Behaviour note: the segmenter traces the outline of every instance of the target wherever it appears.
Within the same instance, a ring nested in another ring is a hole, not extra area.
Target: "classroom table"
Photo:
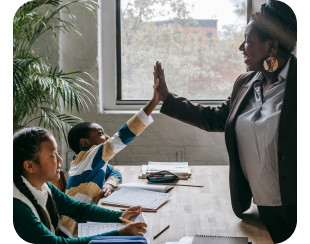
[[[146,215],[151,244],[156,244],[168,242],[176,242],[184,236],[194,236],[197,234],[203,235],[224,236],[239,237],[246,236],[254,244],[272,244],[273,242],[264,224],[259,218],[256,206],[252,203],[251,208],[244,213],[244,218],[241,220],[234,215],[231,204],[229,186],[229,166],[190,166],[193,175],[187,180],[180,180],[179,184],[191,184],[204,185],[204,187],[198,187],[176,186],[168,192],[173,194],[167,202],[160,207],[156,213],[148,212],[143,213]],[[138,179],[138,176],[141,171],[141,165],[137,166],[119,166],[115,166],[122,172],[123,178],[123,183],[135,182],[140,183],[146,183],[147,179]],[[99,202],[99,206],[119,211],[120,207],[103,205]],[[171,226],[156,239],[152,238],[168,225]]]

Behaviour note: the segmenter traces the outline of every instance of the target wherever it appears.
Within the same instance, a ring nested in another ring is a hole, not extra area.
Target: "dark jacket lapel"
[[[232,100],[232,105],[230,111],[230,113],[227,120],[225,132],[226,142],[230,142],[226,146],[229,147],[228,145],[234,145],[235,143],[235,123],[238,116],[237,116],[241,109],[248,99],[246,98],[248,97],[252,94],[253,90],[252,88],[255,81],[259,73],[258,71],[254,76],[253,76],[254,77],[244,84],[242,86],[239,90],[239,92],[234,100]]]
[[[279,124],[279,134],[278,139],[279,143],[278,144],[280,148],[281,144],[281,143],[285,137],[297,116],[297,61],[296,56],[292,55],[288,74],[283,103]]]

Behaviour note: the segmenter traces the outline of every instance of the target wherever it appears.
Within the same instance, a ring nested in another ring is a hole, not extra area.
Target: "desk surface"
[[[180,180],[179,183],[204,185],[204,187],[197,187],[175,186],[170,192],[172,195],[167,202],[158,209],[157,213],[145,212],[149,229],[151,243],[154,244],[177,241],[181,239],[183,235],[194,236],[197,234],[207,235],[230,236],[234,237],[245,236],[254,244],[273,244],[272,240],[264,224],[259,218],[256,206],[252,204],[251,208],[244,214],[243,221],[234,215],[231,205],[229,186],[229,166],[190,166],[192,171],[192,177],[187,180]],[[135,182],[146,183],[147,179],[138,179],[138,176],[141,171],[141,166],[116,166],[123,173],[123,183]],[[157,238],[154,241],[152,237],[158,233],[168,225],[171,227]],[[108,206],[99,204],[100,206],[119,211],[120,207]]]

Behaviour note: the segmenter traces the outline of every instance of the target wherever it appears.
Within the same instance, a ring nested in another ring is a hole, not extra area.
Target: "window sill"
[[[139,109],[137,110],[105,110],[99,114],[103,115],[110,114],[116,115],[131,114],[136,114],[139,110]],[[156,110],[153,111],[152,114],[160,114],[160,111],[156,109]]]

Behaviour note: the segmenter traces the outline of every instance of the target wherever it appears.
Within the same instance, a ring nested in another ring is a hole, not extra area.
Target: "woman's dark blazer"
[[[217,107],[204,106],[193,103],[186,99],[170,93],[160,109],[161,113],[204,130],[212,132],[221,132],[225,131],[225,140],[228,153],[230,166],[229,177],[232,208],[237,217],[242,218],[242,213],[250,207],[252,198],[252,193],[248,183],[243,174],[240,163],[236,141],[235,128],[236,120],[250,95],[254,93],[253,83],[259,72],[248,72],[239,76],[234,84],[232,93],[224,103]],[[280,187],[282,205],[297,205],[297,61],[296,57],[292,55],[285,92],[279,124],[278,147],[278,163]]]

